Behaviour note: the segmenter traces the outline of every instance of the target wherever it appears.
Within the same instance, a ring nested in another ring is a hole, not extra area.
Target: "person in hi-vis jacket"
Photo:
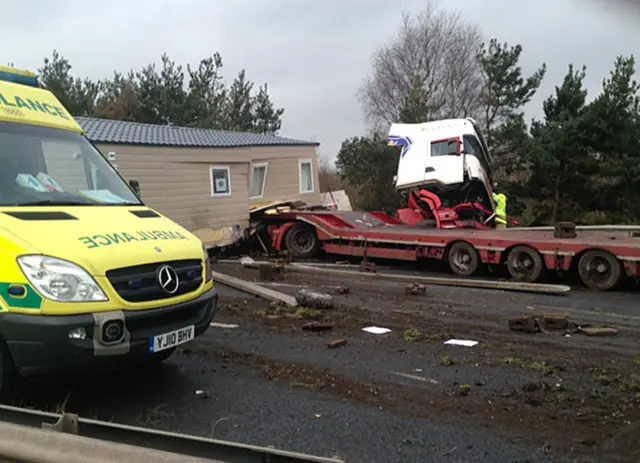
[[[502,193],[496,192],[497,187],[494,183],[493,199],[496,204],[495,211],[495,228],[507,228],[507,199],[506,195]]]

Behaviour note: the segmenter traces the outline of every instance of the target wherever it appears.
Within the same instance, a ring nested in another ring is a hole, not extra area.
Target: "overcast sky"
[[[342,140],[364,133],[364,117],[355,94],[369,71],[372,52],[392,35],[399,25],[402,8],[409,11],[424,7],[426,0],[117,0],[104,1],[69,0],[0,0],[2,30],[1,63],[13,62],[17,67],[37,69],[54,48],[70,60],[75,74],[96,79],[111,76],[113,70],[126,71],[158,60],[163,51],[179,63],[195,63],[218,50],[224,59],[226,78],[231,79],[244,67],[250,79],[258,83],[268,82],[271,95],[277,105],[286,108],[281,135],[320,141],[322,154],[334,158]],[[462,12],[463,17],[480,25],[486,36],[524,46],[522,65],[531,71],[545,61],[549,72],[536,100],[528,110],[528,116],[539,116],[541,101],[560,83],[569,63],[588,65],[587,86],[591,93],[597,93],[616,56],[640,51],[640,15],[633,14],[633,7],[611,7],[624,2],[587,0],[444,0],[441,4]]]

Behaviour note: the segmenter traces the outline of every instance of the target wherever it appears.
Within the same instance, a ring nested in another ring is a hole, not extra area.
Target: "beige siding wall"
[[[318,161],[315,147],[257,147],[251,149],[251,159],[253,163],[258,164],[267,163],[267,174],[263,197],[250,199],[251,203],[282,200],[301,200],[313,205],[320,204],[321,198],[318,182]],[[300,180],[300,160],[311,160],[313,168],[313,193],[301,193]]]
[[[101,152],[107,157],[110,151],[116,154],[115,166],[127,181],[134,179],[139,181],[143,200],[151,207],[199,235],[206,242],[210,240],[204,238],[204,230],[217,230],[228,227],[239,227],[243,229],[248,226],[249,204],[266,201],[299,199],[311,204],[321,204],[318,181],[318,165],[315,147],[264,147],[225,149],[179,148],[150,147],[131,145],[97,145]],[[231,174],[231,196],[211,197],[210,166],[229,166]],[[268,164],[263,198],[249,199],[251,162]],[[303,159],[312,161],[314,191],[306,194],[300,194],[300,163]]]
[[[192,231],[203,229],[217,229],[225,227],[239,226],[243,228],[248,225],[248,173],[249,167],[247,151],[235,153],[231,150],[209,150],[183,149],[126,145],[117,146],[99,145],[99,149],[107,156],[109,152],[116,152],[116,160],[113,164],[117,165],[120,173],[126,180],[139,180],[142,197],[146,204]],[[231,196],[211,197],[210,165],[221,165],[230,167]]]

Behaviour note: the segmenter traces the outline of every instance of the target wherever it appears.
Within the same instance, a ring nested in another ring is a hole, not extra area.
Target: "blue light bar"
[[[24,71],[16,69],[0,66],[0,81],[5,81],[37,88],[39,88],[39,84],[36,75],[28,71]]]

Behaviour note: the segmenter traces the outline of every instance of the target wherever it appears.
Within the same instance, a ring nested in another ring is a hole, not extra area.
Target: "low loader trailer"
[[[459,277],[472,277],[488,266],[506,267],[511,278],[517,281],[530,283],[541,282],[549,272],[567,273],[572,271],[576,272],[581,282],[588,288],[603,291],[617,289],[628,277],[637,277],[640,272],[640,238],[589,231],[577,231],[572,223],[559,223],[553,231],[532,229],[520,230],[516,228],[494,229],[475,219],[461,220],[454,211],[443,210],[432,211],[432,221],[420,220],[420,210],[400,210],[397,217],[381,212],[344,212],[302,209],[288,203],[252,211],[252,223],[263,248],[267,246],[274,252],[288,251],[294,258],[312,258],[321,252],[337,255],[410,261],[431,259],[445,261],[452,272]]]

